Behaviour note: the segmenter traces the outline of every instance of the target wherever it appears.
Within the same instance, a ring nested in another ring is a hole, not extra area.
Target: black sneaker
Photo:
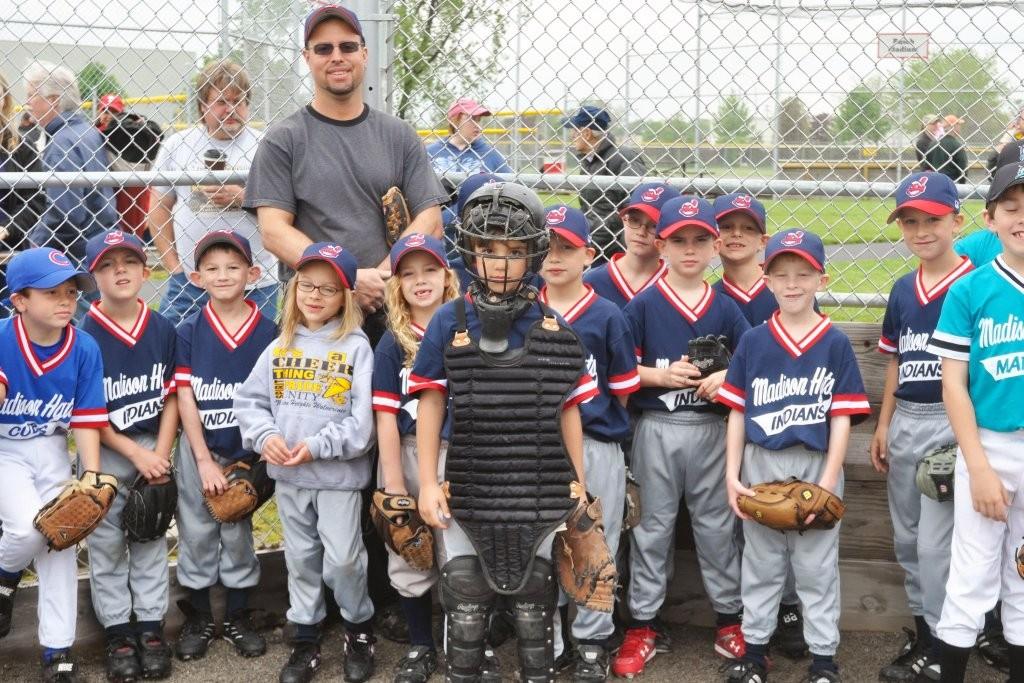
[[[582,644],[577,647],[576,666],[572,679],[573,683],[587,683],[597,681],[607,681],[609,666],[609,656],[606,648],[598,644]]]
[[[360,683],[369,679],[374,674],[374,644],[376,640],[371,634],[346,632],[344,647],[344,680],[350,683]]]
[[[70,652],[65,651],[55,655],[49,662],[42,662],[42,681],[45,683],[76,683],[80,680],[77,675],[77,668],[71,657]]]
[[[798,605],[782,605],[779,610],[776,629],[770,641],[771,648],[786,657],[793,659],[799,659],[804,657],[808,651],[803,632],[803,619]]]
[[[426,683],[437,669],[437,654],[435,649],[420,645],[412,647],[406,655],[397,663],[391,683]]]
[[[210,642],[214,639],[215,629],[212,614],[198,611],[185,600],[180,600],[177,605],[185,613],[186,619],[175,646],[175,654],[181,661],[188,661],[201,659],[206,655]]]
[[[668,653],[672,651],[672,641],[670,629],[665,623],[661,621],[660,617],[656,617],[652,623],[651,626],[655,632],[655,651],[658,653]]]
[[[918,677],[917,682],[938,683],[941,679],[941,662],[931,654],[926,654],[919,663]]]
[[[555,658],[554,665],[556,674],[564,672],[575,667],[577,660],[577,653],[571,642],[567,641],[563,641],[563,650],[561,654]]]
[[[484,652],[483,662],[481,666],[479,679],[481,683],[501,683],[502,681],[500,661],[494,651],[491,647],[487,647]]]
[[[266,651],[266,641],[255,629],[248,612],[244,610],[229,616],[223,625],[223,639],[234,645],[237,653],[245,657],[257,657],[263,655]]]
[[[979,635],[976,645],[979,654],[986,663],[1002,673],[1009,673],[1009,647],[1004,637],[1001,622],[996,620],[992,626],[986,629]]]
[[[410,640],[407,623],[398,602],[386,606],[375,613],[373,621],[374,631],[386,639],[401,644],[408,644]]]
[[[928,649],[911,629],[903,627],[907,639],[900,651],[891,663],[883,667],[879,673],[879,680],[883,683],[906,683],[916,680],[921,660],[928,655]]]
[[[729,683],[765,683],[768,679],[767,667],[759,663],[748,660],[737,660],[730,664],[726,671],[727,675],[726,681]]]
[[[321,666],[321,654],[320,647],[317,643],[309,642],[300,642],[295,645],[291,652],[288,660],[282,669],[279,676],[279,683],[309,683]]]
[[[142,669],[139,657],[138,645],[135,639],[128,635],[116,635],[108,639],[106,651],[106,678],[112,683],[132,683],[139,680],[142,676]]]
[[[21,577],[17,579],[0,579],[0,638],[7,636],[11,629],[13,612],[14,598]]]
[[[160,632],[143,632],[138,639],[139,654],[143,679],[163,679],[170,676],[172,665],[172,650]]]

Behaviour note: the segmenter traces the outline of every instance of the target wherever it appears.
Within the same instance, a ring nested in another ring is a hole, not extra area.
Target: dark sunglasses
[[[319,56],[332,56],[335,50],[335,44],[331,43],[317,43],[311,47],[312,52]],[[337,48],[344,54],[350,54],[358,52],[362,46],[361,42],[353,41],[344,41],[336,44]]]

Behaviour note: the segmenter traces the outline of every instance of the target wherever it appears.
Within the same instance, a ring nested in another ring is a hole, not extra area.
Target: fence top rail
[[[722,194],[742,191],[755,195],[818,197],[891,198],[898,184],[891,182],[869,181],[860,182],[718,177],[593,176],[589,175],[522,173],[518,174],[498,174],[502,180],[516,182],[547,192],[618,189],[629,191],[643,182],[666,182],[685,193]],[[211,172],[198,171],[80,172],[0,172],[0,189],[29,189],[37,187],[80,187],[183,186],[201,184],[245,183],[249,172],[241,170]],[[988,184],[963,184],[957,186],[960,199],[984,199],[988,192]],[[442,177],[458,186],[468,175],[461,173],[445,173]]]

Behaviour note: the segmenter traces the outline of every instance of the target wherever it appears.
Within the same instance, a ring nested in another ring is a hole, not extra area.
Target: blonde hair
[[[297,326],[306,324],[304,317],[298,307],[296,297],[298,271],[287,283],[282,309],[282,314],[278,347],[287,349],[293,345]],[[362,325],[363,319],[362,311],[355,301],[353,290],[341,286],[342,306],[337,316],[340,320],[339,327],[330,338],[335,341],[341,339]]]
[[[404,353],[404,367],[411,367],[420,343],[411,326],[411,307],[402,295],[401,286],[401,280],[396,273],[386,281],[385,301],[388,325],[399,347]],[[445,268],[445,278],[441,301],[442,304],[460,297],[459,281],[455,272],[450,268]]]
[[[19,141],[15,119],[15,102],[10,90],[10,85],[4,74],[0,72],[0,110],[0,148],[12,153],[18,145]]]
[[[195,85],[197,93],[197,105],[199,116],[203,115],[208,100],[214,89],[224,92],[230,89],[235,90],[241,95],[246,103],[250,102],[251,88],[250,78],[245,68],[229,59],[223,59],[210,62],[199,73],[196,78]]]

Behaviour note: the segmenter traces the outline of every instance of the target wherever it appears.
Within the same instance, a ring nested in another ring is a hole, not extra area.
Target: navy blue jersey
[[[102,311],[99,301],[93,303],[81,327],[91,334],[99,345],[103,360],[104,373],[103,384],[110,424],[117,431],[128,435],[142,433],[157,435],[165,398],[176,390],[174,380],[176,331],[171,323],[139,301],[139,315],[130,329],[124,329]]]
[[[583,430],[585,435],[607,442],[620,442],[628,438],[631,430],[628,413],[617,397],[631,394],[639,390],[640,382],[637,370],[633,339],[627,322],[618,307],[597,295],[593,288],[587,287],[587,293],[565,313],[564,318],[581,339],[588,355],[586,367],[589,375],[596,380],[599,392],[594,398],[580,406]],[[547,302],[546,290],[541,290],[541,301]]]
[[[372,384],[372,405],[374,411],[385,412],[396,415],[400,435],[415,435],[417,411],[419,399],[409,392],[411,367],[405,365],[405,354],[395,339],[392,332],[388,329],[382,337],[374,352],[374,368]],[[412,330],[421,341],[426,330],[414,323],[410,323]],[[442,428],[442,439],[450,439],[450,418]]]
[[[853,423],[862,422],[871,411],[855,356],[848,337],[825,316],[821,316],[821,322],[801,340],[794,339],[782,326],[776,312],[767,323],[754,328],[742,338],[729,366],[725,382],[716,397],[719,402],[744,413],[746,440],[771,450],[779,450],[802,444],[813,451],[828,451],[831,417],[850,414]]]
[[[208,449],[224,459],[236,460],[250,457],[255,454],[243,449],[240,432],[232,406],[235,392],[251,372],[262,352],[277,336],[276,326],[272,321],[262,316],[254,302],[246,301],[251,310],[250,315],[234,334],[229,333],[208,303],[179,326],[177,339],[175,381],[178,386],[188,386],[192,389],[202,422]]]
[[[756,326],[766,322],[778,308],[777,299],[767,286],[764,278],[760,279],[750,290],[744,290],[724,276],[711,286],[718,292],[727,295],[734,300],[751,326]]]
[[[938,322],[947,290],[958,279],[973,269],[972,262],[965,256],[959,265],[929,290],[924,289],[921,268],[900,278],[894,285],[889,297],[878,346],[880,351],[887,354],[895,354],[898,365],[898,384],[895,394],[896,398],[917,403],[942,403],[941,360],[926,348]]]
[[[639,365],[655,368],[665,368],[687,354],[689,339],[709,335],[725,335],[730,349],[735,348],[741,336],[751,327],[734,301],[726,296],[719,295],[705,283],[705,293],[694,309],[686,305],[664,278],[660,278],[653,286],[638,294],[623,311],[632,331]],[[674,389],[659,387],[646,387],[637,392],[630,403],[640,410],[674,411],[685,410],[704,412],[715,409],[713,404],[697,396],[694,388]]]
[[[661,261],[658,269],[648,281],[635,290],[630,285],[619,269],[617,261],[623,257],[624,253],[617,253],[605,264],[587,271],[584,275],[584,282],[592,287],[599,296],[610,301],[622,309],[635,298],[638,293],[646,289],[663,276],[667,270],[667,266]]]
[[[30,340],[19,315],[0,321],[0,363],[7,387],[7,398],[0,406],[0,437],[19,440],[65,432],[72,428],[103,428],[109,425],[103,391],[103,365],[99,347],[90,335],[68,325],[58,343],[44,347]]]
[[[435,390],[447,393],[447,377],[444,365],[444,353],[459,327],[455,309],[456,301],[449,301],[439,308],[428,325],[412,368],[408,393],[414,394],[424,390]],[[534,322],[542,319],[542,311],[539,305],[532,305],[512,324],[509,335],[509,349],[522,348],[527,333]],[[590,400],[599,393],[596,382],[584,371],[575,387],[562,405],[566,408]],[[475,343],[479,343],[481,326],[469,296],[466,295],[466,317],[469,336]],[[565,323],[558,315],[559,322]]]

